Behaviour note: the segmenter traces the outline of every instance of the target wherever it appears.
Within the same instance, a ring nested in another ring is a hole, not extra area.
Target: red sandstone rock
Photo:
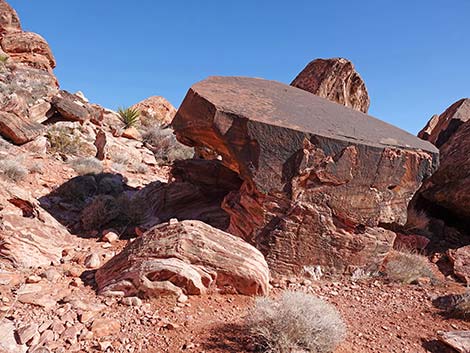
[[[431,142],[439,148],[444,145],[462,124],[470,120],[470,99],[464,98],[454,103],[440,115],[434,115],[423,129],[418,133],[418,137]]]
[[[392,246],[395,235],[391,232],[376,227],[381,223],[405,223],[408,202],[423,180],[436,169],[437,148],[399,129],[361,113],[348,109],[306,92],[275,82],[256,79],[229,77],[212,77],[195,85],[191,88],[172,123],[178,139],[189,145],[211,149],[222,156],[221,162],[243,180],[242,186],[225,197],[222,207],[230,216],[228,232],[240,236],[261,249],[272,269],[279,273],[298,273],[304,266],[321,265],[333,272],[350,272],[356,268],[369,269],[378,266]]]
[[[45,131],[45,127],[39,123],[25,119],[24,118],[14,114],[0,111],[0,134],[11,141],[16,144],[23,144],[34,139],[35,138]]]
[[[456,102],[439,117],[439,122],[431,132],[427,138],[438,145],[440,149],[440,165],[437,171],[423,185],[417,194],[417,198],[424,199],[427,206],[432,205],[439,207],[455,217],[459,218],[462,228],[470,227],[469,219],[470,215],[470,108],[470,98]],[[419,133],[423,136],[423,132]]]
[[[370,103],[368,93],[364,82],[360,76],[355,70],[354,66],[349,60],[342,58],[334,58],[330,59],[316,59],[309,63],[294,80],[291,85],[343,105],[362,112],[367,113]]]
[[[469,246],[465,246],[458,249],[450,249],[447,253],[450,260],[453,266],[454,275],[465,283],[470,285],[470,244]]]
[[[269,270],[262,254],[256,249],[241,239],[198,221],[169,222],[155,227],[131,243],[126,248],[97,271],[96,276],[99,292],[106,295],[119,295],[130,296],[134,295],[155,296],[166,294],[179,294],[183,292],[190,295],[201,294],[216,287],[223,292],[233,292],[248,295],[263,295],[268,292]]]
[[[149,123],[153,122],[159,124],[165,125],[171,123],[172,120],[176,112],[176,110],[171,103],[164,98],[159,96],[154,96],[146,99],[134,105],[132,108],[140,110],[141,115],[141,120],[145,119],[149,120]]]
[[[62,256],[63,249],[69,247],[72,243],[72,237],[69,232],[48,213],[43,210],[28,192],[6,182],[0,181],[0,204],[2,207],[0,211],[0,217],[2,220],[2,228],[0,231],[0,257],[8,260],[15,265],[21,267],[36,267],[44,265],[48,265],[53,261],[58,262]]]
[[[4,0],[0,0],[0,36],[6,32],[16,32],[21,31],[21,27],[19,19],[17,14],[15,10]]]

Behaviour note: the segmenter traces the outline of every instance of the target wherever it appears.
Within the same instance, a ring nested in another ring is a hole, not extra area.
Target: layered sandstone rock
[[[199,221],[171,221],[153,228],[141,237],[132,242],[120,253],[98,270],[95,276],[99,292],[105,295],[122,295],[126,296],[139,295],[149,297],[170,294],[184,294],[193,295],[202,294],[210,290],[249,295],[267,295],[269,282],[269,270],[262,254],[256,249],[241,239],[219,230]]]
[[[429,141],[439,148],[444,145],[462,124],[470,120],[470,99],[464,98],[454,103],[440,115],[434,115],[422,130],[418,133],[418,137],[423,139]]]
[[[470,282],[470,245],[455,249],[450,249],[447,253],[449,259],[453,267],[453,271],[455,276],[468,285]]]
[[[370,103],[368,93],[364,82],[360,76],[356,71],[353,64],[349,60],[342,58],[333,58],[331,59],[318,59],[314,60],[307,65],[292,82],[291,85],[343,105],[362,112],[367,113]]]
[[[40,35],[34,33],[22,31],[17,14],[4,0],[0,0],[0,53],[4,59],[0,65],[0,112],[6,113],[0,116],[0,134],[16,144],[21,144],[30,141],[45,131],[40,122],[47,119],[47,102],[58,92],[58,83],[51,70],[55,67],[55,60],[47,43]]]
[[[0,205],[2,205],[0,212],[1,225],[0,234],[0,258],[10,261],[14,265],[20,267],[35,267],[48,265],[52,262],[57,262],[61,259],[63,250],[71,246],[74,243],[72,237],[65,227],[64,227],[49,214],[41,208],[36,200],[26,191],[21,189],[16,186],[0,180]]]
[[[141,115],[141,119],[148,120],[148,123],[155,123],[163,125],[170,124],[176,112],[176,110],[170,102],[164,98],[159,96],[152,96],[134,105],[132,108],[139,110]]]
[[[437,165],[437,150],[434,146],[384,122],[300,90],[276,82],[257,79],[230,77],[212,77],[191,87],[172,124],[180,141],[191,146],[207,148],[222,156],[221,163],[238,175],[243,184],[224,198],[222,207],[230,216],[229,233],[237,235],[256,245],[266,256],[271,268],[278,273],[298,273],[304,266],[321,265],[333,272],[351,272],[358,268],[372,270],[380,264],[392,246],[395,234],[377,226],[383,223],[406,223],[406,206],[424,178],[432,174]]]
[[[438,146],[440,150],[440,167],[423,185],[417,194],[417,204],[432,211],[437,216],[441,215],[445,218],[460,227],[469,229],[470,205],[470,171],[470,99],[463,99],[453,104],[433,122],[428,123],[428,127],[420,132],[420,136],[429,140]]]

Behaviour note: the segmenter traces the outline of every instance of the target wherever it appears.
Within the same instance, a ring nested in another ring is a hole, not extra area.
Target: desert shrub
[[[117,197],[117,202],[120,212],[120,217],[121,221],[127,225],[131,224],[134,225],[139,225],[145,223],[147,216],[146,211],[148,208],[147,201],[140,197],[136,194],[128,193],[123,193]]]
[[[177,160],[188,159],[193,157],[194,153],[194,149],[186,146],[178,142],[171,129],[157,126],[146,131],[142,134],[143,138],[143,141],[149,145],[157,160],[161,165],[166,163],[170,164]]]
[[[428,259],[423,255],[410,251],[403,250],[399,251],[393,251],[384,267],[384,272],[388,279],[394,282],[400,282],[406,284],[414,283],[420,278],[434,278],[433,274],[430,268]]]
[[[409,208],[408,211],[407,221],[405,227],[408,230],[426,230],[429,225],[430,221],[429,217],[427,215],[424,211],[421,210],[419,211],[414,208]]]
[[[120,213],[119,206],[116,199],[110,195],[98,195],[83,209],[80,215],[80,221],[82,225],[85,230],[97,230],[102,228],[114,220],[119,217]]]
[[[63,127],[53,127],[47,132],[46,136],[50,143],[50,148],[49,148],[52,153],[60,153],[68,155],[80,155],[85,148],[84,143],[78,135],[71,133],[70,129]]]
[[[128,164],[130,159],[129,155],[121,151],[118,152],[120,153],[116,152],[112,153],[110,157],[112,161],[118,164],[125,165],[127,165]]]
[[[139,164],[135,167],[135,171],[140,174],[146,174],[148,172],[149,168],[145,164],[141,163]]]
[[[13,181],[18,181],[23,179],[29,172],[28,168],[23,165],[21,160],[15,159],[5,159],[0,161],[0,172],[7,178]]]
[[[118,113],[120,119],[124,124],[126,129],[127,128],[137,125],[136,124],[139,120],[140,114],[139,110],[130,107],[126,108],[119,108],[117,113]]]
[[[44,167],[43,163],[39,162],[34,162],[29,168],[31,173],[35,173],[42,174]]]
[[[0,55],[0,64],[3,64],[7,62],[9,57],[7,55],[1,54]]]
[[[103,168],[101,163],[98,159],[91,157],[87,158],[79,158],[75,159],[70,162],[71,167],[80,175],[94,174],[98,174],[103,172]]]
[[[127,170],[126,165],[124,165],[120,163],[112,163],[111,168],[115,171],[119,173],[123,173]]]
[[[330,304],[314,296],[300,292],[285,291],[279,299],[275,300],[267,298],[258,298],[253,309],[248,318],[249,329],[256,339],[264,352],[280,353],[306,350],[311,352],[322,353],[333,352],[345,337],[346,327],[338,311]]]

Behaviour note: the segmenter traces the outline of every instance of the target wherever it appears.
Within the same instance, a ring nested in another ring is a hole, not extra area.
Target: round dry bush
[[[248,318],[248,324],[253,335],[264,352],[280,353],[306,350],[310,352],[321,353],[333,352],[338,345],[344,340],[346,333],[346,326],[337,310],[330,304],[314,296],[300,292],[285,291],[279,299],[275,300],[267,298],[258,298],[253,309]]]
[[[392,252],[385,266],[384,271],[388,279],[394,282],[400,282],[406,284],[414,283],[421,278],[428,278],[435,279],[430,268],[428,259],[424,256],[417,253],[404,251],[396,251]]]

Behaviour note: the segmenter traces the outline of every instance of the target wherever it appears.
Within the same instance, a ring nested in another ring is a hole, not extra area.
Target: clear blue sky
[[[63,88],[71,91],[82,90],[91,101],[112,108],[130,105],[152,95],[162,95],[178,107],[191,84],[211,75],[237,75],[259,77],[289,83],[311,59],[322,57],[345,57],[352,60],[365,81],[371,97],[370,114],[414,133],[421,128],[432,114],[441,112],[457,99],[470,96],[470,0],[380,0],[282,1],[240,0],[234,1],[212,0],[191,1],[121,0],[8,0],[18,12],[25,29],[40,33],[48,40],[58,62],[55,72]]]

